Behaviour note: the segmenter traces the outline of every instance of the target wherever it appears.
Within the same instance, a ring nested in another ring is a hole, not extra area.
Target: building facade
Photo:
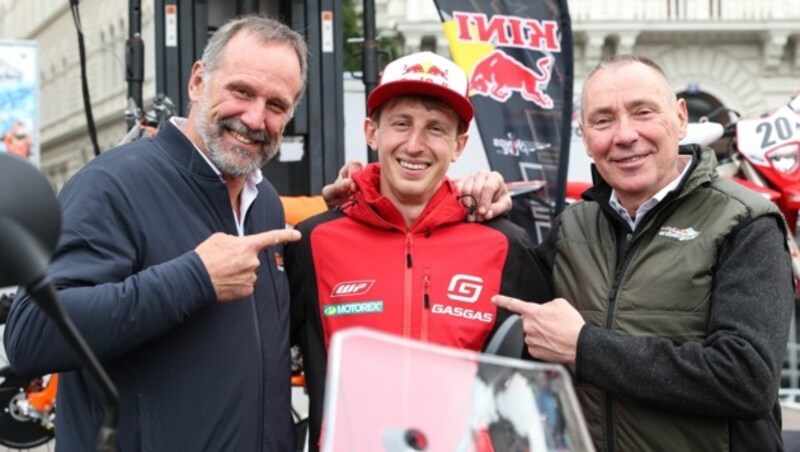
[[[757,115],[775,108],[788,100],[789,96],[800,89],[800,1],[791,0],[626,0],[567,0],[573,28],[575,64],[575,92],[579,93],[586,73],[604,56],[625,53],[644,55],[657,61],[669,75],[676,92],[691,98],[690,104],[698,109],[725,106],[748,116]],[[380,26],[379,35],[396,38],[406,53],[422,50],[431,50],[448,55],[448,44],[441,31],[440,20],[433,0],[376,0],[376,21]]]
[[[0,0],[0,39],[23,39],[37,41],[39,50],[39,134],[42,168],[58,188],[73,174],[94,157],[94,148],[89,138],[83,101],[78,43],[78,33],[68,1],[36,0]],[[123,138],[127,130],[125,115],[127,91],[125,76],[126,42],[128,35],[128,2],[124,0],[84,0],[79,2],[80,24],[84,37],[86,57],[86,74],[99,147],[103,151],[111,148]],[[145,67],[144,98],[151,102],[155,94],[154,60],[153,1],[142,1],[142,32],[145,43]]]
[[[575,43],[575,88],[578,93],[586,73],[603,56],[621,53],[635,53],[650,57],[659,62],[670,76],[675,90],[688,98],[697,111],[724,105],[746,115],[757,115],[775,108],[800,89],[800,1],[788,0],[568,0]],[[39,135],[42,167],[58,187],[94,156],[93,147],[88,137],[82,97],[77,31],[68,2],[48,0],[0,0],[0,39],[34,39],[39,45],[40,99]],[[125,42],[128,37],[128,2],[124,0],[81,0],[79,7],[87,57],[86,70],[99,146],[103,151],[112,147],[126,134]],[[433,0],[375,0],[378,35],[397,37],[406,53],[423,49],[449,55]],[[143,95],[147,107],[155,95],[154,42],[154,1],[143,1],[141,5],[142,35],[145,45],[145,75]]]

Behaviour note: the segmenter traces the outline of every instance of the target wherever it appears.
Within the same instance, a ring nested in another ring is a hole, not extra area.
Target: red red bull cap
[[[378,86],[371,91],[367,102],[369,114],[389,100],[399,95],[417,94],[439,98],[448,104],[469,124],[474,115],[474,110],[468,96],[469,90],[469,83],[467,74],[458,65],[446,58],[431,52],[419,52],[395,60],[387,65],[384,69]]]

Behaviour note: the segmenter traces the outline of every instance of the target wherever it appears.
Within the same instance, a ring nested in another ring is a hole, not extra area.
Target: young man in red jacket
[[[338,208],[321,214],[299,224],[303,239],[286,248],[285,261],[290,282],[293,341],[300,344],[310,401],[310,450],[319,448],[328,348],[333,333],[349,327],[363,326],[413,339],[480,352],[496,329],[510,313],[491,304],[492,295],[500,293],[527,300],[540,301],[550,300],[550,290],[526,232],[503,217],[484,223],[465,222],[476,200],[461,196],[445,174],[466,147],[468,126],[475,113],[468,97],[468,76],[450,60],[426,51],[397,59],[385,68],[379,85],[370,93],[364,129],[368,144],[378,155],[378,162],[351,176],[357,190]]]

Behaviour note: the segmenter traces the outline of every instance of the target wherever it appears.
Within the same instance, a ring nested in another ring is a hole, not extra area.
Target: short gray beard
[[[205,145],[208,159],[216,166],[219,171],[225,175],[238,178],[245,177],[267,164],[278,152],[280,148],[280,137],[275,141],[264,131],[253,131],[237,118],[233,117],[222,118],[215,123],[208,123],[205,118],[208,97],[204,94],[195,108],[199,108],[197,127],[200,137]],[[259,152],[253,154],[247,149],[236,146],[226,146],[222,140],[222,135],[225,129],[233,130],[253,140],[262,143]]]

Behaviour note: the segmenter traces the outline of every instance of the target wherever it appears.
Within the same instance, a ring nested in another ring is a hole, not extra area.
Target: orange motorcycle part
[[[33,408],[40,412],[47,412],[52,409],[56,399],[58,382],[58,374],[52,374],[46,386],[40,390],[27,392],[27,399],[32,408]]]
[[[305,377],[303,373],[298,373],[300,374],[293,374],[291,377],[291,383],[293,387],[304,387],[305,385]]]

